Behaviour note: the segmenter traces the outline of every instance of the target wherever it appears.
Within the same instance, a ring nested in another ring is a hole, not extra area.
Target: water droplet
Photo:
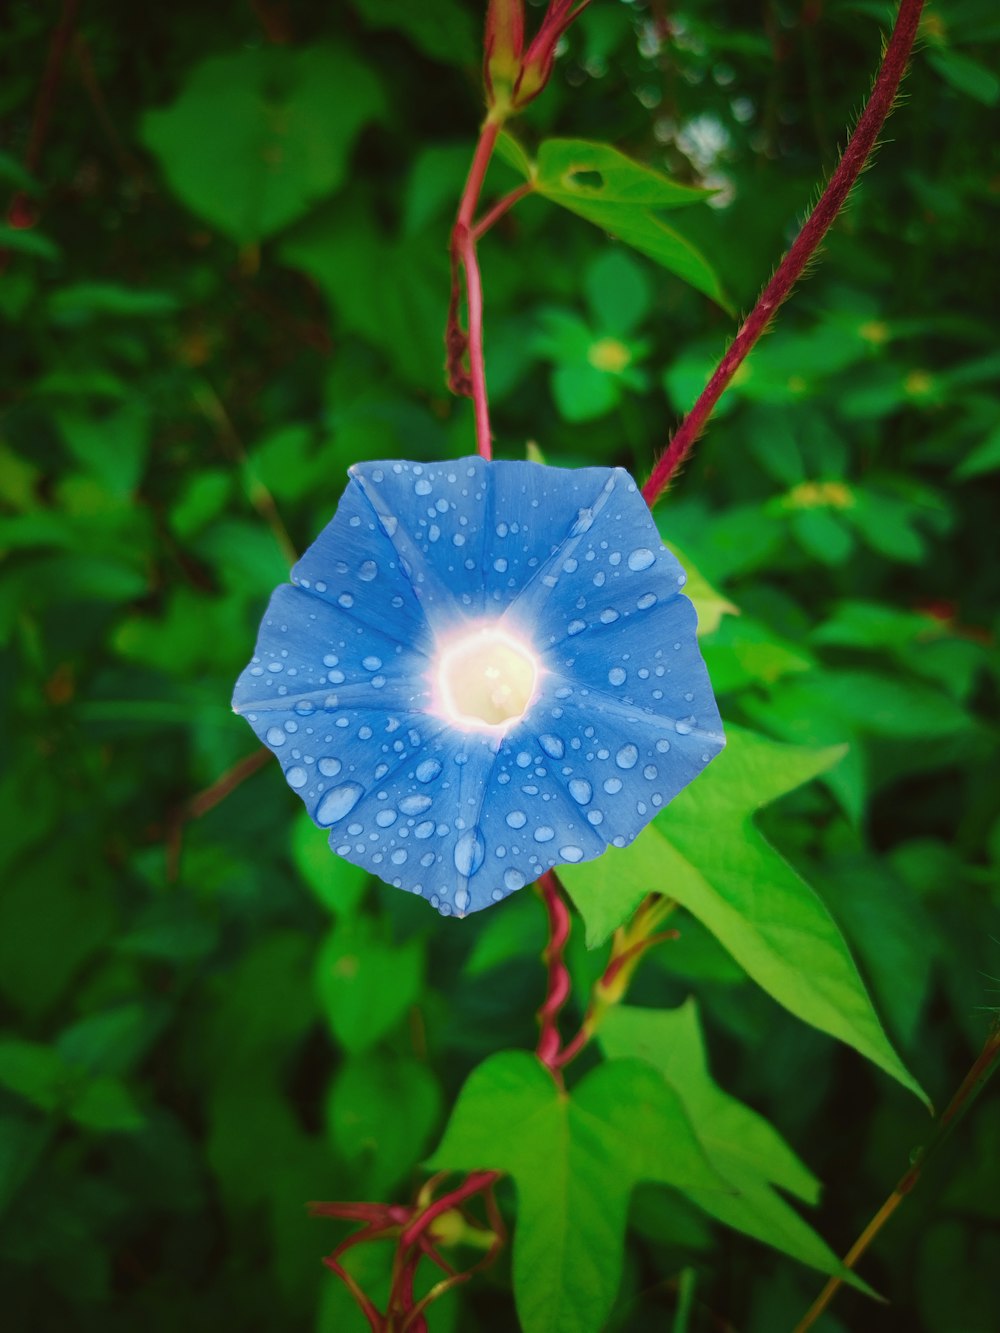
[[[519,829],[523,827],[527,821],[524,812],[517,810],[513,810],[508,813],[506,817],[506,823],[513,829]]]
[[[567,625],[567,633],[570,635],[574,635],[578,634],[586,629],[586,622],[579,619],[575,619]]]
[[[524,874],[515,869],[511,868],[506,871],[503,878],[505,886],[511,891],[515,891],[523,887],[526,882],[526,878]]]
[[[456,910],[461,913],[465,912],[469,905],[470,899],[470,895],[467,890],[463,888],[459,888],[455,894],[455,902]]]
[[[350,593],[344,592],[338,598],[338,604],[345,609],[352,607],[354,603],[354,598]]]
[[[690,735],[696,720],[692,717],[684,719],[675,720],[675,728],[676,732],[681,735]]]
[[[634,767],[638,759],[639,754],[638,749],[635,745],[630,743],[622,747],[616,755],[615,762],[620,769],[627,770]]]
[[[315,811],[316,822],[322,826],[329,826],[344,818],[354,809],[364,792],[363,786],[355,782],[349,782],[329,790],[321,799]]]
[[[617,686],[622,685],[626,679],[626,671],[620,667],[614,667],[608,673],[608,679],[611,684]]]
[[[273,726],[267,729],[265,737],[266,743],[272,747],[278,747],[285,743],[287,739],[285,732],[279,726]]]
[[[657,776],[657,770],[655,766],[650,764],[645,766],[643,770],[643,776],[648,780],[654,780]]]
[[[422,783],[428,783],[434,780],[442,771],[442,765],[437,759],[429,758],[420,762],[415,771],[415,775],[418,781]]]
[[[372,655],[364,657],[362,664],[365,670],[370,671],[376,671],[380,669],[382,665],[382,660],[376,656]]]
[[[600,612],[600,621],[604,624],[612,624],[620,618],[620,613],[613,608],[606,608]]]
[[[379,516],[383,529],[390,539],[396,532],[398,525],[398,519],[394,515]]]
[[[432,805],[432,797],[420,794],[414,794],[403,797],[399,802],[399,811],[405,815],[412,816],[420,814],[427,810]]]
[[[587,780],[580,778],[574,778],[568,784],[570,793],[574,800],[581,805],[586,805],[592,798],[592,786]]]
[[[414,829],[414,836],[419,839],[423,840],[429,837],[433,834],[435,826],[433,820],[425,820],[418,824]]]
[[[389,827],[397,820],[397,815],[396,811],[390,808],[381,810],[375,815],[375,822],[378,827],[383,828]]]
[[[407,851],[402,848],[398,848],[391,853],[390,860],[395,865],[402,865],[407,859]]]
[[[636,548],[630,554],[627,562],[629,569],[635,572],[640,572],[648,568],[654,563],[655,557],[653,552],[647,548]]]
[[[426,478],[422,478],[414,484],[414,490],[417,495],[424,496],[429,494],[432,489],[431,483]]]
[[[360,566],[358,572],[358,577],[363,581],[368,582],[372,581],[376,578],[378,571],[376,563],[372,560],[366,560]]]
[[[637,604],[638,609],[642,610],[647,609],[655,605],[658,599],[656,595],[652,593],[648,593],[643,595],[638,599]]]
[[[342,764],[338,759],[331,757],[324,757],[319,760],[318,765],[319,772],[325,777],[336,777],[340,772],[342,768]]]
[[[295,766],[287,770],[285,777],[288,783],[293,789],[300,789],[306,785],[308,781],[308,775],[305,769],[300,766]]]
[[[475,874],[482,865],[485,854],[485,845],[477,827],[463,833],[456,843],[454,851],[454,861],[455,867],[459,874],[467,878]]]
[[[544,734],[539,737],[539,743],[547,755],[552,758],[557,760],[562,758],[565,752],[565,746],[563,740],[558,736],[551,734]]]
[[[655,747],[658,753],[667,753],[670,749],[670,742],[665,738],[661,738],[656,743]]]
[[[603,786],[605,792],[610,795],[614,795],[621,791],[623,784],[620,778],[610,777],[604,781]]]
[[[493,563],[494,570],[501,573],[506,572],[508,568],[508,560],[502,557],[498,557]]]
[[[559,848],[559,854],[566,862],[573,863],[580,861],[583,857],[584,853],[580,847],[573,845],[570,845]]]
[[[550,827],[542,825],[535,829],[534,836],[534,840],[539,843],[545,843],[552,840],[555,837],[554,830]]]

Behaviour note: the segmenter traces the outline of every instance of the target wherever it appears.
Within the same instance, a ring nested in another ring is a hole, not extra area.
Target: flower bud
[[[509,106],[513,88],[520,75],[524,33],[523,0],[489,0],[484,43],[484,80],[489,108]]]

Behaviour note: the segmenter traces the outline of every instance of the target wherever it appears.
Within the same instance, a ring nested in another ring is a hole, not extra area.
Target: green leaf
[[[788,1146],[774,1127],[763,1117],[719,1088],[710,1075],[695,1001],[691,999],[677,1009],[656,1010],[619,1006],[610,1010],[601,1023],[600,1046],[614,1059],[638,1057],[654,1066],[681,1101],[706,1156],[736,1192],[686,1188],[685,1193],[717,1220],[764,1242],[821,1271],[848,1276],[838,1257],[776,1190],[775,1186],[812,1205],[818,1201],[819,1183]]]
[[[423,951],[419,940],[410,940],[398,946],[384,942],[376,936],[374,923],[364,917],[338,925],[327,936],[317,959],[317,980],[321,999],[333,1034],[348,1053],[356,1054],[367,1050],[396,1026],[419,995],[423,976]]]
[[[122,499],[129,497],[141,479],[149,450],[150,422],[148,409],[144,403],[131,399],[103,414],[62,408],[55,414],[60,433],[69,452],[80,465],[112,495]]]
[[[695,607],[698,619],[697,632],[699,636],[709,635],[717,630],[724,616],[736,616],[740,614],[738,608],[715,589],[686,555],[670,542],[664,539],[664,544],[675,556],[681,564],[686,574],[684,593],[692,602]]]
[[[541,143],[536,164],[531,165],[519,143],[504,135],[498,148],[503,159],[530,182],[537,193],[583,218],[652,259],[724,307],[727,303],[715,271],[693,245],[660,220],[652,210],[674,209],[702,202],[710,192],[679,185],[660,173],[633,160],[608,145],[583,140],[551,139]]]
[[[143,121],[142,140],[158,157],[171,187],[191,210],[240,244],[261,241],[303,215],[312,203],[334,192],[345,179],[351,148],[361,128],[385,112],[381,88],[366,64],[345,48],[325,45],[292,49],[271,47],[209,58],[194,68],[175,103],[165,109],[148,112]]]
[[[727,749],[627,849],[611,849],[597,860],[561,870],[562,876],[586,923],[588,943],[599,944],[653,891],[669,894],[701,920],[757,983],[798,1018],[849,1044],[920,1097],[924,1095],[889,1044],[841,933],[820,899],[758,831],[751,818],[757,809],[830,768],[845,753],[841,747],[815,750],[782,745],[732,726],[727,729]]]
[[[705,1158],[677,1096],[652,1069],[637,1061],[616,1061],[599,1066],[567,1095],[534,1057],[520,1051],[493,1055],[472,1072],[462,1090],[442,1140],[427,1165],[434,1170],[498,1170],[511,1175],[518,1190],[518,1212],[513,1255],[515,1298],[523,1333],[595,1333],[604,1326],[621,1278],[626,1213],[632,1188],[639,1180],[652,1180],[682,1188],[727,1189]]]
[[[46,1112],[62,1112],[83,1126],[99,1130],[126,1131],[140,1128],[145,1121],[126,1086],[118,1079],[105,1075],[89,1076],[83,1068],[70,1062],[58,1049],[31,1042],[12,1039],[0,1042],[0,1084],[22,1096]]]
[[[328,836],[316,826],[305,810],[299,810],[292,829],[292,856],[297,869],[325,908],[339,916],[354,916],[364,896],[370,877],[365,868],[355,866],[335,854],[329,846]]]

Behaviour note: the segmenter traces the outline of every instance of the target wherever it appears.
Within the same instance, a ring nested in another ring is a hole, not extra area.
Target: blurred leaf
[[[0,251],[6,250],[50,261],[56,261],[61,253],[59,247],[48,237],[32,229],[17,228],[6,224],[0,224]]]
[[[149,449],[150,423],[148,408],[139,400],[130,400],[100,416],[63,408],[55,415],[61,435],[70,453],[80,465],[115,496],[127,499],[141,479]]]
[[[562,876],[587,925],[588,944],[596,945],[631,914],[649,892],[666,892],[704,922],[758,984],[800,1019],[846,1042],[919,1096],[924,1095],[890,1047],[841,934],[818,897],[758,832],[751,819],[757,809],[828,769],[842,757],[842,749],[809,750],[783,746],[729,726],[726,751],[625,849],[611,849],[596,861],[562,869]]]
[[[339,1154],[361,1173],[360,1194],[367,1198],[381,1198],[390,1193],[421,1158],[441,1111],[441,1094],[435,1079],[426,1066],[414,1060],[367,1051],[362,1057],[348,1060],[334,1079],[327,1101],[327,1121],[330,1137]]]
[[[240,244],[261,241],[300,217],[312,203],[336,190],[345,179],[351,148],[361,128],[385,113],[380,85],[368,67],[342,46],[324,45],[291,50],[272,47],[213,57],[195,66],[171,107],[145,113],[142,130],[144,142],[158,157],[171,186],[189,208]]]
[[[317,959],[317,983],[326,1016],[335,1037],[348,1053],[357,1054],[367,1050],[397,1026],[410,1006],[416,1002],[421,989],[424,962],[421,942],[412,939],[401,945],[392,945],[377,938],[373,923],[364,917],[347,924],[337,925],[327,936]]]
[[[613,1061],[594,1070],[566,1096],[535,1057],[519,1051],[491,1056],[472,1073],[463,1088],[441,1142],[426,1165],[433,1170],[499,1170],[513,1176],[519,1197],[514,1244],[514,1290],[523,1333],[595,1333],[604,1326],[620,1281],[628,1196],[637,1180],[656,1180],[682,1187],[726,1190],[699,1148],[679,1099],[653,1071],[635,1060]]]
[[[454,0],[437,0],[431,5],[414,5],[408,0],[351,0],[352,5],[369,27],[378,31],[390,30],[401,33],[420,51],[431,58],[449,64],[475,64],[478,56],[478,32],[472,16]]]
[[[178,307],[177,298],[169,293],[125,286],[112,283],[86,282],[63,287],[52,293],[46,305],[54,321],[65,324],[80,324],[102,316],[127,318],[156,319],[172,314]]]
[[[1000,100],[1000,78],[996,72],[963,53],[949,48],[928,48],[924,54],[928,62],[952,87],[988,107],[996,106]]]
[[[1000,466],[1000,424],[957,465],[954,474],[956,478],[963,480],[997,470]]]
[[[611,335],[627,337],[643,322],[650,310],[651,300],[650,284],[644,270],[619,249],[608,249],[597,257],[588,267],[584,275],[583,284],[589,306],[598,326]]]
[[[280,250],[283,261],[306,271],[318,284],[347,330],[360,335],[382,351],[398,374],[411,386],[438,391],[443,383],[443,339],[448,295],[448,263],[441,236],[422,234],[395,241],[381,234],[378,226],[355,202],[330,213],[320,211],[283,241]]]

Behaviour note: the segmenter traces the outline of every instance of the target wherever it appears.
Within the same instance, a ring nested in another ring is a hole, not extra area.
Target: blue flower
[[[281,762],[285,777],[339,855],[403,889],[422,895],[441,913],[461,916],[499,901],[556,865],[586,860],[628,843],[724,746],[720,719],[696,639],[695,609],[680,591],[686,576],[664,545],[634,481],[623,469],[570,469],[473,457],[442,463],[381,462],[355,465],[334,517],[271,598],[252,661],[237,681],[233,705]]]

